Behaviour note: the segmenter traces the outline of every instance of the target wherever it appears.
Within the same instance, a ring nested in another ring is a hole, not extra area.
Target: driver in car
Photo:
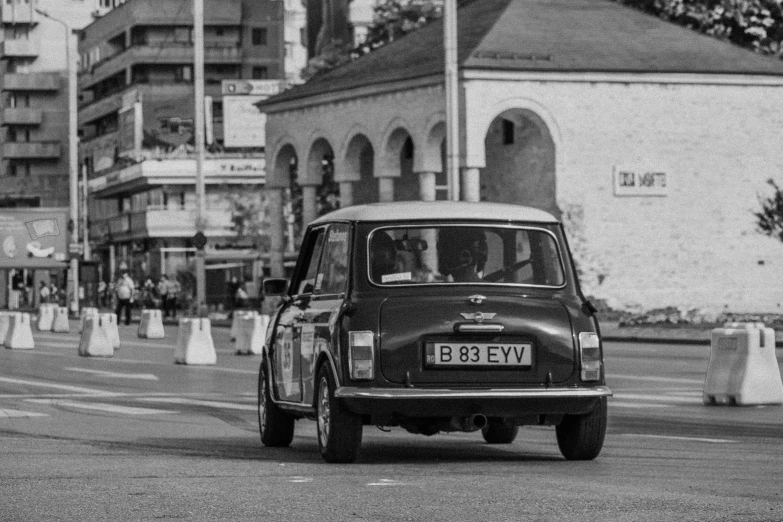
[[[439,230],[437,246],[439,270],[442,275],[447,276],[454,282],[480,282],[487,259],[488,249],[486,238],[483,231],[479,228],[467,227],[448,227]]]

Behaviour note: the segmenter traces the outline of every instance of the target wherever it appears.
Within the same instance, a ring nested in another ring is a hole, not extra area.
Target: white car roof
[[[377,203],[351,206],[331,212],[313,221],[312,224],[317,224],[335,221],[349,221],[388,222],[426,220],[459,220],[511,222],[525,222],[554,224],[559,222],[554,216],[542,210],[525,206],[499,203],[439,201],[430,202],[420,201],[405,201],[403,202]]]

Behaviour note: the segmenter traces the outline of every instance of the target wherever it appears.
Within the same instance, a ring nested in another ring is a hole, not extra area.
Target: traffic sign
[[[192,241],[193,245],[199,250],[203,250],[206,244],[207,239],[203,232],[199,231],[193,236]]]

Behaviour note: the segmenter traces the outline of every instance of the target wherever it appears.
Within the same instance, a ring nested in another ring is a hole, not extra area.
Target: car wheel
[[[294,434],[294,417],[280,409],[273,401],[271,397],[271,380],[268,372],[267,361],[263,360],[259,371],[258,392],[258,417],[260,438],[263,444],[270,447],[286,447],[291,444]]]
[[[323,364],[320,369],[318,375],[317,400],[317,425],[319,449],[325,461],[332,463],[349,463],[355,461],[361,446],[362,432],[362,424],[361,417],[347,410],[339,400],[335,399],[334,392],[336,388],[334,379],[327,365]]]
[[[607,402],[605,396],[598,401],[593,411],[584,415],[566,415],[561,423],[556,428],[557,443],[562,454],[567,460],[592,460],[598,456],[603,446],[607,423]]]
[[[481,429],[482,435],[485,441],[490,444],[509,444],[513,442],[517,436],[519,430],[519,426],[505,423],[501,423],[497,424],[490,424]]]

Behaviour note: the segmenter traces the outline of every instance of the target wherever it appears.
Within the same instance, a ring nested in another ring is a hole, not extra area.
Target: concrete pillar
[[[476,202],[480,201],[480,170],[477,168],[463,167],[461,170],[461,201]]]
[[[345,208],[353,205],[353,182],[349,181],[343,181],[339,183],[340,195],[340,208]]]
[[[317,218],[317,187],[313,185],[304,185],[302,188],[302,203],[303,225],[305,227],[311,222]]]
[[[436,176],[435,172],[425,172],[418,172],[419,180],[419,185],[420,201],[436,201]]]
[[[378,179],[378,191],[379,189],[378,200],[380,202],[394,202],[394,186],[395,178],[383,177]]]
[[[269,222],[270,252],[270,275],[274,278],[280,278],[285,277],[284,261],[285,241],[285,219],[283,210],[284,188],[268,188],[265,190],[266,194]]]

